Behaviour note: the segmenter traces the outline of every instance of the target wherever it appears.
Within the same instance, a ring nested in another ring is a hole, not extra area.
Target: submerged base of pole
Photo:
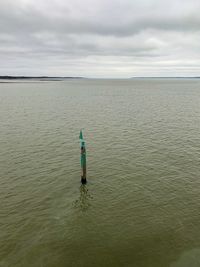
[[[87,182],[86,177],[81,176],[83,177],[81,177],[81,182],[82,184],[86,184]]]

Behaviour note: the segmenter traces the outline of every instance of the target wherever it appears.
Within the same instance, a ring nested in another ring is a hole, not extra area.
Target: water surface
[[[189,267],[200,266],[200,87],[200,79],[145,79],[123,80],[96,80],[77,79],[68,81],[0,83],[0,228],[0,267],[25,267],[29,266],[62,267],[118,266],[153,267]],[[80,185],[80,155],[78,138],[80,128],[83,128],[87,147],[88,183],[85,187]]]

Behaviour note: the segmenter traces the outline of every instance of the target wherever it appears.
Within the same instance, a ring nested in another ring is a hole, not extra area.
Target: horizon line
[[[45,75],[37,76],[32,76],[26,75],[28,76],[22,75],[0,75],[0,79],[154,79],[158,78],[162,79],[175,78],[194,78],[199,79],[200,77],[200,76],[144,76],[122,77],[118,78],[114,77],[92,77],[74,76],[43,76]]]

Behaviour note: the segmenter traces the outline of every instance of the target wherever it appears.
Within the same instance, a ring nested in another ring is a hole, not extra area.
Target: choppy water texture
[[[0,90],[0,267],[30,267],[34,266],[57,267],[94,267],[116,267],[120,266],[149,267],[189,267],[200,266],[200,85],[200,80],[196,79],[87,80],[77,79],[64,81],[21,83],[0,83]],[[80,156],[78,136],[80,128],[84,128],[84,136],[87,144],[88,184],[82,187],[80,183]]]

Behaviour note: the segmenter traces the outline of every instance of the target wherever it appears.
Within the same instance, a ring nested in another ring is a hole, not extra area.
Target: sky
[[[0,0],[0,75],[51,76],[78,76],[94,78],[114,78],[174,76],[200,76],[200,0],[69,0]]]

